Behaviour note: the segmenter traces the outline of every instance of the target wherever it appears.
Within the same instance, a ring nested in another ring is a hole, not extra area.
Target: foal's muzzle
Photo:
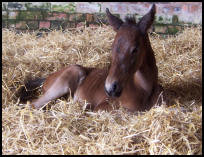
[[[121,93],[122,93],[122,89],[118,82],[116,80],[115,82],[111,84],[107,84],[106,82],[105,87],[105,91],[108,96],[115,97],[120,97]]]

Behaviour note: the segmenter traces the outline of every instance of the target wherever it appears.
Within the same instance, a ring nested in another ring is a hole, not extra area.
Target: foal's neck
[[[142,64],[138,70],[133,74],[132,80],[137,87],[138,85],[142,88],[149,94],[151,93],[153,86],[157,81],[157,77],[158,73],[154,53],[150,44],[148,36],[146,40],[147,41],[146,45],[147,47],[144,58]]]
[[[146,73],[149,71],[147,70],[153,70],[153,74],[155,71],[156,68],[157,70],[156,64],[156,60],[155,58],[153,49],[152,49],[150,41],[148,35],[146,35],[145,38],[146,43],[145,43],[147,48],[146,49],[145,55],[141,66],[140,66],[139,70]]]

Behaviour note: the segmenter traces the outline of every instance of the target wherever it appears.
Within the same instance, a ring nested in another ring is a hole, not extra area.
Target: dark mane
[[[134,16],[126,16],[125,18],[125,22],[128,24],[136,24],[136,21]]]

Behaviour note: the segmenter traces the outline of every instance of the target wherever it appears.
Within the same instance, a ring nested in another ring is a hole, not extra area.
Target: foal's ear
[[[117,31],[120,27],[122,25],[123,21],[117,17],[111,14],[108,8],[106,8],[106,12],[108,19],[109,24],[113,27],[114,31],[116,31],[117,33]]]
[[[155,4],[153,4],[152,8],[150,10],[147,14],[142,17],[138,24],[139,28],[143,35],[144,34],[145,34],[149,28],[150,28],[153,23],[155,17],[156,9]]]

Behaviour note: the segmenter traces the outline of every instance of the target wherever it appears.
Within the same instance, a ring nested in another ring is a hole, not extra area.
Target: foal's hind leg
[[[43,87],[44,94],[38,99],[32,102],[31,104],[36,108],[40,108],[48,102],[71,92],[72,96],[76,90],[78,86],[83,80],[86,76],[86,74],[85,70],[81,67],[76,65],[72,65],[72,66],[67,67],[49,76],[46,80]]]

